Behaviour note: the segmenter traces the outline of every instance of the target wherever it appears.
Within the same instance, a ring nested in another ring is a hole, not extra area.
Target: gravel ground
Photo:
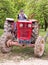
[[[3,60],[1,63],[0,61],[0,65],[48,65],[48,60],[44,60],[36,58],[30,58],[26,60],[21,60],[20,62],[16,62],[12,60]]]

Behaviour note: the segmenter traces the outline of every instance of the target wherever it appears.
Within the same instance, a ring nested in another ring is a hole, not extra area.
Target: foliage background
[[[21,8],[22,9],[23,9],[26,14],[27,14],[28,18],[34,18],[40,21],[39,22],[39,23],[41,26],[45,24],[44,23],[45,19],[48,23],[48,0],[0,0],[0,28],[3,28],[4,22],[7,17],[14,18],[16,22],[17,18],[17,16]]]

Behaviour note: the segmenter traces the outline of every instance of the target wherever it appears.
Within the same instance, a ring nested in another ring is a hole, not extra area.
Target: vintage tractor
[[[26,21],[28,20],[19,20],[16,22],[14,22],[14,19],[10,18],[6,18],[6,20],[4,26],[4,32],[0,39],[0,47],[2,52],[5,53],[10,52],[13,45],[14,46],[20,46],[24,48],[27,47],[33,47],[34,48],[34,52],[35,56],[39,56],[39,57],[43,55],[44,51],[44,43],[45,45],[44,41],[45,42],[43,37],[39,36],[39,28],[38,21],[34,19],[30,20]]]

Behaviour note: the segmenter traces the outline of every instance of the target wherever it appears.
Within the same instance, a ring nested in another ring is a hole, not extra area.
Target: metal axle
[[[19,46],[24,48],[27,47],[34,47],[34,44],[22,44],[24,43],[21,44],[16,41],[17,42],[11,41],[13,40],[9,40],[8,39],[7,44],[8,47],[13,46]]]

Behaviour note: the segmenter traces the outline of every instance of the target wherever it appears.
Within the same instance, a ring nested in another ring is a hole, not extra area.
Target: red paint
[[[24,22],[19,21],[21,22],[18,21],[17,24],[17,38],[19,39],[26,40],[30,40],[31,38],[32,31],[32,27],[27,27],[29,26],[27,25],[30,24],[32,26],[32,22],[29,21],[27,22],[22,21]],[[20,27],[20,24],[23,24],[23,27]]]

